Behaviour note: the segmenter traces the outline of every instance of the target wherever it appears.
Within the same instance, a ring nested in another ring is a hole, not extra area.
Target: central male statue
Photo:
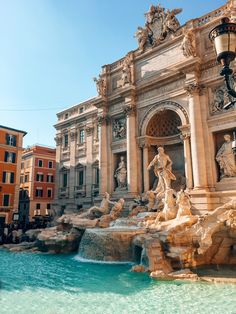
[[[156,192],[158,197],[163,197],[164,194],[167,189],[171,189],[171,180],[176,180],[175,176],[172,172],[172,161],[168,155],[164,152],[164,148],[162,147],[158,147],[157,149],[158,153],[151,162],[146,170],[150,170],[153,165],[154,169],[155,176],[158,177],[158,183],[157,187],[155,191]]]

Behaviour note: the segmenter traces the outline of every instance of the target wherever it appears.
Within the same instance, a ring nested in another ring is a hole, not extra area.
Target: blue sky
[[[56,121],[56,113],[73,105],[96,95],[96,89],[92,78],[98,75],[102,65],[110,63],[122,57],[129,51],[138,48],[134,36],[137,26],[143,26],[145,22],[144,14],[152,3],[156,5],[156,1],[140,0],[20,0],[0,0],[0,27],[1,31],[0,52],[0,124],[24,130],[28,132],[24,140],[24,146],[31,145],[37,143],[54,146],[55,131],[53,125]],[[222,5],[227,1],[220,0],[168,0],[164,0],[160,3],[167,8],[175,8],[182,7],[183,11],[178,17],[182,25],[188,20],[202,15]]]

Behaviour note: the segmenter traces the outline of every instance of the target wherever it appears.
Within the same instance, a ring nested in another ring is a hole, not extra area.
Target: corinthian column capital
[[[188,95],[189,96],[193,96],[195,94],[201,94],[204,88],[204,85],[200,84],[196,82],[194,82],[192,83],[186,84],[184,88],[186,92]]]

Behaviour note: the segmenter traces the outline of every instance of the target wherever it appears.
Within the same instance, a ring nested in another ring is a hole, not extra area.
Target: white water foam
[[[77,255],[73,258],[76,260],[83,263],[87,263],[102,264],[106,264],[123,265],[134,265],[134,263],[129,261],[104,261],[88,259],[82,257],[78,255]]]

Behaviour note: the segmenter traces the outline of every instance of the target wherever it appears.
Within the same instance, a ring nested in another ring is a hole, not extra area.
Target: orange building
[[[45,146],[39,145],[34,145],[24,150],[22,156],[20,183],[20,193],[19,208],[20,220],[23,224],[33,220],[33,217],[41,215],[41,216],[45,216],[49,214],[51,209],[52,203],[54,199],[55,189],[55,181],[56,159],[56,149]]]
[[[18,212],[19,189],[20,181],[20,166],[21,162],[22,148],[23,138],[27,133],[23,131],[0,125],[0,224],[11,223],[13,218],[13,212]]]

